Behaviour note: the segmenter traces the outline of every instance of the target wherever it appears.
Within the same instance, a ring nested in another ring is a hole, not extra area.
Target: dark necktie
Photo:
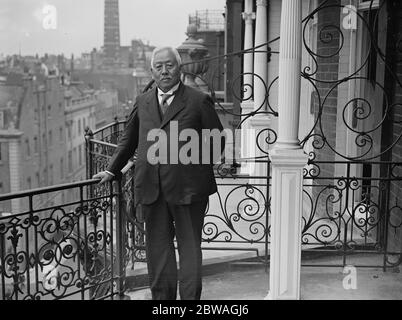
[[[167,101],[170,97],[174,95],[175,94],[162,94],[161,107],[162,115],[164,115],[165,114],[167,109],[169,105],[168,105]]]

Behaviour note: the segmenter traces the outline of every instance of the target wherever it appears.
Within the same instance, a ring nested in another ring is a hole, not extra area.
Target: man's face
[[[166,49],[155,53],[153,65],[151,67],[152,76],[155,81],[157,85],[161,90],[165,92],[169,91],[172,87],[178,83],[180,79],[180,68],[177,62],[176,58],[174,54],[171,50]]]

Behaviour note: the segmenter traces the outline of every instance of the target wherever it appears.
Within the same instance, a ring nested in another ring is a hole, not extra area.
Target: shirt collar
[[[157,88],[158,92],[158,96],[162,95],[163,94],[167,94],[171,95],[175,94],[175,93],[177,90],[180,84],[180,82],[179,82],[174,86],[167,92],[163,92],[159,87]]]

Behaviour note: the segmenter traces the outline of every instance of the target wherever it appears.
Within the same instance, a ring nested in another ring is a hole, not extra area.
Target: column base
[[[267,295],[265,296],[263,300],[271,300],[269,301],[278,300],[300,300],[300,296],[288,297],[290,296],[284,297],[276,297],[275,299],[271,291],[268,291]]]
[[[275,147],[276,149],[289,150],[296,150],[301,148],[300,146],[300,142],[299,140],[296,140],[287,142],[278,141],[275,143]]]
[[[273,300],[300,300],[300,276],[301,254],[301,228],[303,201],[303,169],[307,162],[307,156],[302,149],[283,149],[275,147],[270,153],[272,168],[272,196],[271,219],[271,248],[270,271],[270,289],[266,299]]]

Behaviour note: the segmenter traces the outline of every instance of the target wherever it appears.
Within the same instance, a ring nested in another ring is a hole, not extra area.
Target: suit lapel
[[[151,117],[154,121],[158,128],[160,126],[162,121],[161,116],[159,109],[159,105],[157,97],[157,91],[156,86],[150,93],[148,99],[146,100],[147,104],[147,110]]]
[[[167,109],[167,110],[163,118],[160,128],[162,128],[171,120],[183,109],[184,109],[185,105],[186,98],[184,85],[181,83],[179,88],[172,102]]]

